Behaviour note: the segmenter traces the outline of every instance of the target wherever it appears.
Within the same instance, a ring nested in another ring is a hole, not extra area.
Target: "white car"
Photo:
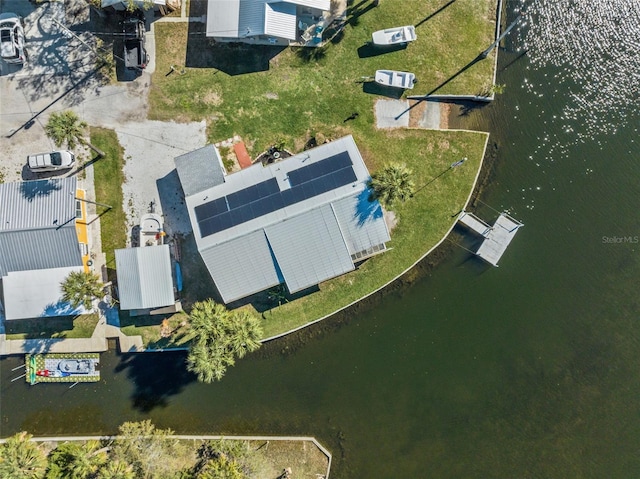
[[[5,62],[9,63],[22,64],[26,62],[26,56],[24,48],[25,39],[24,32],[21,22],[21,18],[16,13],[2,13],[0,16],[0,55]]]
[[[73,167],[75,160],[74,154],[68,151],[62,151],[36,154],[28,156],[28,167],[34,172],[43,172],[63,170]]]

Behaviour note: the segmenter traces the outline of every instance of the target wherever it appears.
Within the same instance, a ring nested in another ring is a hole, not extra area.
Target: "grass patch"
[[[132,336],[140,335],[146,349],[161,349],[187,346],[185,337],[189,329],[188,322],[188,316],[184,313],[178,313],[166,318],[168,323],[168,328],[172,333],[168,336],[163,338],[161,333],[164,316],[160,315],[156,316],[141,316],[131,317],[128,311],[120,311],[120,320],[121,330],[125,335]]]
[[[90,338],[99,320],[98,314],[88,314],[86,315],[73,316],[54,318],[43,318],[9,321],[5,321],[6,335],[6,340],[39,339],[62,338]]]
[[[288,149],[299,150],[299,141],[313,131],[328,135],[362,132],[373,134],[373,103],[378,96],[365,93],[360,77],[373,75],[378,68],[413,71],[420,82],[409,93],[416,94],[427,93],[454,77],[435,93],[446,94],[474,94],[486,91],[491,85],[495,51],[485,60],[476,63],[459,75],[455,76],[492,43],[495,29],[496,0],[458,0],[417,27],[418,39],[405,49],[377,55],[367,44],[373,31],[393,25],[416,24],[442,7],[442,1],[405,0],[401,2],[384,2],[356,18],[346,26],[340,42],[323,47],[319,60],[309,59],[312,49],[294,48],[286,49],[273,56],[278,50],[270,47],[236,44],[212,44],[194,25],[165,23],[156,25],[157,69],[153,76],[150,98],[150,118],[162,120],[193,120],[210,119],[209,138],[213,143],[239,134],[244,137],[249,153],[256,156],[279,138],[284,138]],[[186,65],[186,74],[165,75],[172,65]],[[357,121],[342,123],[350,114],[357,111],[360,115]]]
[[[113,207],[107,211],[103,211],[100,220],[102,248],[106,255],[107,268],[115,271],[115,255],[114,250],[126,247],[126,217],[123,207],[123,200],[122,185],[125,181],[123,170],[125,161],[123,149],[119,143],[115,131],[109,129],[90,127],[90,140],[92,144],[104,152],[105,156],[94,163],[95,189],[97,202],[109,205]],[[103,207],[97,206],[99,214]],[[110,275],[109,279],[114,280]]]

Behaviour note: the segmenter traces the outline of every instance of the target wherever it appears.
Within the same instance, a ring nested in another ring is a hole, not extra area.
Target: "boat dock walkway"
[[[120,352],[135,352],[144,351],[144,347],[140,336],[127,336],[121,332],[119,327],[107,323],[106,318],[102,316],[98,322],[91,338],[60,338],[7,340],[5,334],[0,334],[0,356],[30,353],[34,354],[41,353],[54,353],[103,352],[108,350],[108,339],[117,339]]]
[[[458,219],[458,222],[485,238],[475,254],[482,259],[492,265],[498,267],[498,262],[519,229],[523,224],[514,219],[504,212],[500,214],[493,227],[475,215],[463,210]]]

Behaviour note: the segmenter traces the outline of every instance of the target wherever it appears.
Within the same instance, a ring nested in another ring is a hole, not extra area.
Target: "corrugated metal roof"
[[[296,13],[296,6],[309,7],[324,11],[330,11],[330,0],[295,0],[283,1],[261,0],[208,0],[206,35],[212,37],[239,38],[267,34],[295,40],[297,18]],[[274,19],[285,13],[294,15],[293,22],[293,37],[290,28],[291,19],[283,17],[279,20]],[[271,14],[275,15],[273,20],[269,20],[267,16]],[[281,30],[282,34],[276,32]]]
[[[336,218],[330,205],[326,205],[309,212],[265,228],[266,235],[290,292],[296,292],[352,270],[354,266],[343,238]]]
[[[265,3],[265,27],[264,25],[265,34],[292,40],[296,40],[297,36],[297,16],[296,12],[297,8],[295,4],[283,2]]]
[[[208,0],[207,13],[206,36],[221,37],[226,37],[237,38],[239,35],[238,27],[239,29],[240,6],[241,0]]]
[[[7,320],[27,319],[32,318],[66,316],[85,313],[84,307],[74,308],[69,304],[61,301],[61,284],[71,271],[84,271],[82,266],[13,272],[11,272],[2,278],[2,284],[4,295],[5,316]]]
[[[169,245],[161,245],[115,250],[116,268],[120,304],[121,308],[126,310],[155,308],[172,305],[175,301],[174,297]]]
[[[208,145],[204,147],[177,157],[174,159],[176,167],[185,196],[189,196],[221,184],[225,181],[224,168],[220,158],[219,153],[214,145]]]
[[[284,281],[280,276],[263,229],[200,252],[225,303],[233,301],[280,284]]]
[[[264,33],[265,14],[264,11],[264,0],[240,0],[240,7],[238,31],[238,37],[242,37],[260,35]]]
[[[30,229],[35,228],[54,228],[73,221],[75,217],[75,203],[76,181],[75,177],[0,184],[0,232]]]
[[[0,276],[5,276],[8,272],[67,267],[82,265],[81,254],[74,223],[59,229],[37,229],[21,231],[14,231],[0,232]]]
[[[335,201],[332,205],[350,254],[354,254],[367,250],[372,247],[385,243],[391,239],[384,219],[382,208],[377,200],[372,202],[368,201],[369,191],[365,190],[359,195]]]

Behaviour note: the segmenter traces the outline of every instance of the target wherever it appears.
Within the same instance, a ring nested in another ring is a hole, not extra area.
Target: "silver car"
[[[21,22],[21,18],[16,13],[2,13],[0,16],[0,55],[5,62],[10,63],[22,64],[26,62],[26,56],[24,48],[25,39],[24,32]]]
[[[37,154],[28,156],[28,167],[34,172],[42,172],[64,170],[73,167],[75,160],[75,155],[67,150]]]

